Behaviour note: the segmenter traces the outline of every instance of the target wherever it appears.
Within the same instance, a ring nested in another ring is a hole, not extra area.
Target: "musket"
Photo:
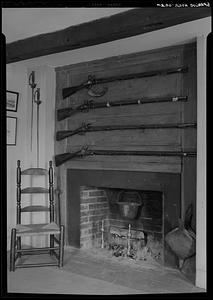
[[[117,81],[134,79],[139,78],[149,77],[161,75],[168,75],[176,73],[183,73],[188,71],[188,67],[184,66],[179,67],[166,69],[164,69],[151,71],[128,74],[114,76],[102,78],[96,78],[95,76],[89,75],[87,81],[79,85],[74,86],[65,88],[62,89],[62,93],[63,99],[64,99],[75,93],[80,90],[85,89],[83,88],[88,88],[90,89],[93,85],[107,83]]]
[[[93,126],[90,124],[82,123],[81,127],[78,128],[74,130],[68,130],[58,131],[56,134],[56,140],[59,141],[71,136],[78,134],[84,134],[87,132],[109,131],[118,130],[131,130],[140,129],[144,130],[149,129],[177,129],[192,128],[196,128],[196,123],[174,123],[168,124],[150,124],[130,125],[113,125]]]
[[[127,150],[129,151],[123,150],[97,150],[89,149],[89,147],[88,146],[84,146],[79,150],[75,152],[71,153],[66,153],[55,155],[55,163],[56,167],[57,167],[70,160],[76,157],[81,157],[95,155],[110,155],[110,156],[114,155],[121,156],[125,155],[130,156],[128,155],[145,156],[178,156],[183,157],[192,156],[196,156],[196,152],[170,151],[141,151]]]
[[[65,119],[79,112],[87,112],[91,109],[105,108],[105,107],[109,108],[112,107],[130,105],[135,105],[140,104],[138,105],[152,103],[170,102],[187,101],[187,96],[176,96],[172,97],[156,97],[154,98],[146,97],[139,99],[120,100],[101,102],[95,102],[92,100],[83,101],[85,102],[75,108],[70,107],[57,110],[57,121],[60,121]]]

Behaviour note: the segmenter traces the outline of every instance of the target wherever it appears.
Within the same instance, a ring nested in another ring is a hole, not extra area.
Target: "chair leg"
[[[11,242],[10,257],[10,271],[15,271],[15,258],[16,250],[15,252],[16,242],[16,230],[14,227],[11,231]]]
[[[17,249],[20,250],[21,250],[21,237],[17,237]],[[21,257],[21,253],[18,253],[18,257]]]
[[[54,235],[51,234],[50,237],[50,247],[54,247]],[[51,249],[50,251],[50,255],[53,255],[53,251]]]
[[[60,238],[59,243],[60,241],[59,246],[59,265],[58,263],[59,268],[62,267],[63,267],[63,263],[64,251],[64,227],[62,224],[60,227]]]

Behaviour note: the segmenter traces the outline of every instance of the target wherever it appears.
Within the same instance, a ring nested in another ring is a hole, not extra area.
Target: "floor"
[[[81,250],[74,248],[67,248],[65,252],[64,261],[64,267],[60,269],[56,267],[26,268],[16,269],[16,272],[8,272],[8,293],[15,293],[69,294],[100,295],[148,294],[171,293],[196,293],[205,292],[205,290],[196,287],[190,282],[177,270],[162,267],[157,264],[150,264],[144,262],[142,266],[135,262],[127,261],[119,260],[118,258],[110,259],[106,256],[95,253],[89,253],[85,250]],[[38,257],[33,254],[31,261],[37,261],[42,259],[41,255]]]

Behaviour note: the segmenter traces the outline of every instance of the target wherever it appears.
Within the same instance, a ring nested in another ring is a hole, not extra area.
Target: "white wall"
[[[20,62],[11,64],[7,66],[8,76],[8,89],[14,89],[17,91],[21,91],[23,99],[20,103],[18,114],[19,118],[19,127],[17,139],[17,146],[13,148],[8,146],[8,183],[12,183],[8,187],[8,229],[9,231],[15,219],[15,206],[14,202],[15,196],[15,171],[16,159],[19,157],[23,158],[24,164],[30,166],[35,159],[35,154],[29,152],[30,120],[30,104],[31,98],[30,91],[27,85],[28,76],[31,70],[36,70],[38,75],[39,84],[41,88],[42,112],[40,133],[41,139],[42,163],[46,166],[48,160],[51,159],[54,153],[54,110],[55,100],[54,96],[55,90],[55,80],[54,67],[103,58],[148,50],[195,41],[198,36],[206,36],[211,30],[211,17],[183,24],[121,40],[103,44],[46,56]],[[203,269],[202,270],[196,280],[197,285],[204,288],[206,287],[205,271],[206,271],[204,247],[205,240],[202,238],[205,228],[204,223],[205,217],[205,205],[206,199],[204,181],[204,177],[200,176],[197,181],[199,188],[197,194],[197,203],[199,208],[204,207],[199,211],[197,233],[197,268]],[[205,72],[205,65],[204,52],[200,49],[198,60],[198,66]],[[199,142],[197,151],[200,158],[203,154],[203,144]],[[203,108],[203,113],[199,117],[198,122],[202,121],[202,127],[201,131],[203,134],[203,117],[205,113],[205,108]],[[205,84],[198,84],[198,96],[205,88]],[[199,101],[205,101],[205,99],[201,97]],[[198,134],[200,128],[198,123]],[[203,105],[200,102],[199,107]]]
[[[8,201],[7,199],[8,228],[8,232],[15,223],[15,214],[16,204],[15,200],[16,190],[16,163],[18,159],[24,160],[27,154],[27,143],[26,138],[28,129],[26,125],[27,121],[27,86],[26,84],[27,80],[27,76],[26,67],[22,65],[17,66],[11,65],[7,65],[7,89],[19,93],[18,108],[17,113],[13,112],[7,112],[7,116],[17,117],[17,135],[16,146],[7,146],[7,193]],[[8,244],[9,246],[9,239]]]
[[[7,37],[7,43],[27,38],[32,36],[49,32],[57,31],[74,25],[95,20],[101,18],[110,16],[114,14],[120,13],[135,8],[113,7],[106,7],[102,8],[98,7],[97,8],[93,7],[88,9],[83,7],[79,8],[75,7],[62,7],[58,8],[54,7],[53,8],[47,7],[37,8],[33,7],[27,8],[6,8],[2,7],[2,31]]]
[[[203,35],[197,38],[197,101],[197,124],[198,122],[197,131],[197,194],[196,221],[197,231],[196,240],[197,238],[196,249],[196,284],[197,286],[206,288],[206,37],[207,36]]]

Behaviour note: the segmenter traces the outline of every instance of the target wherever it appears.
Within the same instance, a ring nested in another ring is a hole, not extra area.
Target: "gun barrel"
[[[149,129],[177,129],[194,128],[196,127],[196,123],[170,123],[166,124],[141,124],[135,125],[137,124],[121,125],[117,125],[89,126],[88,129],[83,130],[82,128],[82,131],[80,126],[79,131],[79,132],[84,131],[84,132],[103,131],[123,130],[135,130],[140,129],[144,130]],[[77,129],[76,131],[75,135],[77,133]]]
[[[182,157],[191,156],[196,156],[196,152],[186,152],[168,151],[134,151],[114,150],[88,150],[87,155],[126,155],[147,156],[178,156]]]

